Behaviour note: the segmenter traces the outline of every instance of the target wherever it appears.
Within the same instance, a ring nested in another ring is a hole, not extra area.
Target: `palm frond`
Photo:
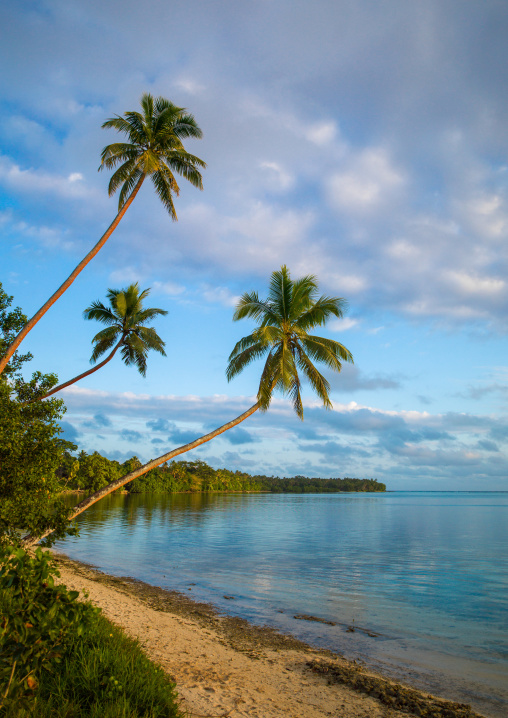
[[[316,393],[322,401],[325,408],[330,409],[332,405],[329,397],[330,385],[326,378],[319,372],[310,360],[306,353],[302,349],[298,348],[297,354],[298,358],[298,364]]]
[[[237,304],[233,317],[233,321],[237,321],[244,318],[250,318],[256,320],[262,320],[263,325],[272,322],[276,325],[279,321],[279,317],[268,302],[259,299],[257,292],[243,294]]]
[[[145,324],[152,319],[157,316],[166,316],[169,312],[166,310],[155,308],[148,308],[140,311],[136,314],[136,318],[137,324],[141,325]]]
[[[151,123],[154,113],[154,100],[153,96],[149,93],[143,93],[140,102],[143,111],[144,117],[144,121],[146,124]]]
[[[317,284],[315,276],[311,275],[307,275],[293,282],[292,298],[291,305],[291,310],[289,319],[293,321],[312,306],[317,292]]]
[[[101,127],[104,129],[114,129],[118,132],[122,132],[127,135],[132,143],[134,144],[143,146],[146,142],[146,137],[142,123],[138,123],[139,113],[125,113],[125,117],[116,116],[104,122]],[[131,115],[135,115],[134,114],[138,116],[132,121]]]
[[[274,309],[284,321],[289,321],[290,308],[292,304],[292,300],[293,284],[286,266],[284,264],[278,272],[273,272],[271,276],[269,289],[268,302],[272,305]]]
[[[150,140],[150,124],[146,123],[145,119],[141,113],[133,111],[130,111],[123,114],[129,126],[128,134],[130,141],[137,144],[142,147],[146,147]]]
[[[116,317],[111,310],[98,301],[94,301],[88,308],[84,310],[83,315],[85,319],[89,320],[93,319],[101,322],[105,324],[111,324],[116,321]]]
[[[134,186],[136,179],[134,178],[135,174],[139,173],[138,163],[136,159],[130,160],[122,164],[113,174],[110,179],[108,186],[108,192],[109,196],[115,194],[119,187],[127,183],[131,191]],[[121,194],[125,195],[125,191]]]
[[[342,298],[320,297],[316,302],[303,313],[295,322],[298,327],[305,331],[311,329],[316,326],[323,326],[331,316],[342,318],[347,308],[347,301]]]
[[[123,185],[119,195],[118,210],[120,211],[129,199],[133,192],[135,187],[138,183],[143,177],[143,173],[137,169],[132,175],[132,176],[127,179]]]
[[[121,162],[127,162],[136,159],[140,154],[138,146],[133,144],[121,143],[115,143],[104,147],[101,153],[101,164],[98,169],[101,170],[106,168],[111,169],[117,166]]]
[[[142,340],[135,334],[130,334],[125,341],[121,349],[122,359],[127,366],[134,364],[142,376],[146,376],[146,358],[147,350]]]
[[[197,166],[206,168],[206,163],[194,156],[186,152],[172,152],[169,154],[164,153],[164,157],[165,163],[168,167],[168,171],[174,171],[182,176],[194,186],[201,190],[203,189],[202,176],[196,167]]]
[[[139,327],[136,332],[138,337],[143,343],[147,350],[154,350],[166,357],[166,353],[164,349],[165,343],[158,335],[154,328]]]
[[[280,347],[271,350],[265,362],[258,389],[257,397],[262,411],[266,411],[269,407],[273,393],[276,388],[281,388],[280,383],[279,369],[280,363]]]
[[[91,363],[95,363],[99,357],[103,355],[107,351],[108,351],[118,342],[121,329],[116,329],[112,327],[99,332],[92,340],[94,346],[90,361]]]
[[[350,363],[354,363],[353,357],[350,351],[340,343],[334,340],[313,335],[307,335],[300,341],[306,350],[313,359],[322,362],[339,373],[342,367],[341,360]]]
[[[173,220],[174,221],[178,220],[175,207],[173,202],[172,193],[179,194],[179,189],[175,180],[172,184],[161,171],[152,174],[151,178],[159,198]]]
[[[228,382],[242,371],[254,360],[264,355],[268,351],[268,347],[262,343],[256,343],[247,347],[242,351],[235,352],[235,349],[230,356],[226,372]]]
[[[304,418],[303,404],[301,396],[301,385],[298,374],[299,373],[295,372],[291,386],[288,392],[295,412],[302,421]]]
[[[197,124],[196,120],[192,114],[188,113],[186,114],[180,114],[177,122],[175,122],[174,129],[175,132],[180,139],[194,138],[195,139],[201,139],[203,135],[201,128]]]

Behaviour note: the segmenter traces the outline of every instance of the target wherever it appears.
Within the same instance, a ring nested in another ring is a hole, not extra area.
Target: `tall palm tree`
[[[258,327],[249,335],[240,340],[231,352],[226,373],[229,380],[238,374],[255,359],[267,355],[258,390],[256,403],[240,416],[196,440],[156,458],[100,489],[76,505],[68,520],[72,520],[100,499],[154,468],[209,441],[242,422],[258,410],[266,411],[269,407],[274,389],[279,389],[290,397],[297,415],[303,420],[303,406],[301,396],[301,383],[298,373],[300,369],[323,402],[324,407],[330,409],[332,405],[329,396],[329,383],[313,365],[313,361],[320,361],[332,370],[340,372],[343,361],[353,362],[352,354],[341,344],[333,340],[308,334],[313,327],[324,325],[331,316],[342,318],[346,304],[343,298],[318,296],[318,285],[315,277],[309,275],[293,282],[287,269],[284,265],[280,271],[272,272],[268,300],[260,300],[256,292],[243,294],[238,304],[233,319],[252,318],[258,322]],[[44,537],[27,536],[24,543],[29,547]]]
[[[202,189],[202,178],[198,168],[205,168],[207,163],[185,150],[182,141],[188,138],[202,138],[202,132],[191,114],[162,97],[154,98],[149,94],[144,94],[141,99],[142,112],[126,112],[123,117],[117,116],[103,123],[102,128],[111,128],[128,136],[128,142],[108,145],[102,150],[99,170],[117,168],[110,180],[108,189],[110,197],[120,188],[118,212],[114,220],[97,243],[77,266],[68,278],[28,322],[18,334],[0,361],[0,375],[19,345],[36,324],[67,289],[110,237],[137,194],[145,178],[150,176],[160,199],[175,222],[177,218],[172,195],[178,196],[179,190],[174,174],[179,174],[197,188]]]
[[[146,327],[145,324],[157,316],[169,314],[166,310],[155,308],[143,308],[143,302],[151,290],[147,288],[140,293],[138,283],[134,283],[124,290],[108,289],[107,296],[111,307],[107,307],[98,300],[93,302],[83,313],[85,319],[90,320],[94,319],[107,326],[92,338],[92,342],[95,346],[90,361],[94,364],[107,350],[113,349],[105,359],[93,368],[56,387],[37,400],[42,400],[70,385],[97,371],[110,361],[121,347],[121,358],[127,366],[134,364],[142,376],[146,376],[146,357],[149,350],[154,350],[166,357],[164,349],[165,344],[152,327]]]

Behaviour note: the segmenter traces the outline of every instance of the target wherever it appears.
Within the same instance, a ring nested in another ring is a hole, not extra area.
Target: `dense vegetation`
[[[68,509],[60,499],[61,483],[56,472],[70,451],[76,448],[73,444],[60,438],[61,430],[60,422],[66,409],[61,399],[37,400],[40,396],[48,392],[56,383],[56,375],[34,372],[30,380],[23,378],[22,369],[33,357],[29,353],[22,355],[15,352],[0,380],[0,545],[18,543],[23,531],[41,535],[50,528],[55,528],[53,538],[60,537],[73,530],[67,520]],[[0,283],[0,355],[27,320],[19,309],[11,309],[12,298],[5,293]]]
[[[148,660],[137,642],[129,638],[102,616],[99,609],[77,600],[78,592],[68,590],[54,581],[58,573],[53,561],[39,549],[32,558],[24,550],[0,549],[0,639],[0,716],[11,718],[49,718],[55,716],[71,716],[75,718],[130,718],[135,715],[150,718],[176,718],[181,715],[177,707],[174,685],[162,669]]]
[[[202,460],[165,463],[124,486],[129,493],[152,492],[162,493],[197,492],[233,492],[231,491],[286,493],[326,493],[356,491],[385,491],[386,486],[374,479],[340,478],[323,479],[300,476],[285,478],[271,477],[224,469],[214,469]],[[79,489],[88,492],[97,490],[141,465],[136,456],[121,464],[116,461],[110,460],[96,452],[90,455],[82,451],[76,460],[68,453],[59,473],[61,477],[62,485],[71,490]]]

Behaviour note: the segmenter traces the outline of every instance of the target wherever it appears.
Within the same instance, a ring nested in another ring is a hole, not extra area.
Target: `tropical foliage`
[[[179,187],[175,178],[175,173],[181,175],[195,187],[202,189],[202,177],[199,169],[206,168],[206,162],[185,151],[182,140],[190,138],[202,138],[202,132],[191,114],[162,97],[154,98],[149,94],[144,94],[141,99],[142,112],[126,112],[122,117],[117,116],[103,123],[102,128],[111,128],[127,136],[128,142],[115,143],[107,146],[102,151],[100,169],[116,169],[110,180],[108,190],[111,197],[120,188],[118,207],[120,211],[129,199],[134,189],[146,176],[150,177],[161,201],[173,219],[177,219],[173,198],[179,194]]]
[[[239,341],[231,353],[227,370],[227,379],[231,380],[253,361],[267,355],[258,390],[258,399],[261,410],[266,410],[269,406],[274,390],[278,389],[289,396],[298,416],[303,420],[300,371],[327,408],[331,408],[329,393],[330,386],[327,380],[316,368],[313,362],[319,361],[333,371],[340,372],[344,361],[353,362],[353,356],[343,345],[334,340],[308,334],[315,326],[323,326],[331,316],[342,318],[346,303],[343,298],[318,296],[318,286],[315,276],[307,275],[293,282],[287,267],[283,267],[271,275],[268,299],[260,300],[256,292],[246,293],[241,297],[234,314],[233,320],[252,318],[259,325],[252,333]]]
[[[153,327],[144,326],[158,315],[167,315],[168,311],[157,308],[143,308],[143,301],[149,295],[150,289],[143,290],[140,294],[138,284],[134,283],[124,290],[108,289],[109,308],[97,300],[84,311],[84,317],[89,320],[94,319],[107,326],[92,339],[94,347],[90,362],[94,363],[107,351],[114,347],[108,357],[95,367],[54,388],[40,398],[45,398],[76,382],[100,369],[111,360],[119,349],[123,361],[128,366],[134,364],[142,376],[146,376],[146,358],[149,351],[154,350],[166,357],[164,343]]]
[[[58,437],[62,430],[60,425],[65,409],[62,401],[54,399],[44,402],[34,401],[56,383],[55,375],[44,375],[36,371],[30,380],[24,380],[21,374],[22,366],[31,359],[30,355],[19,356],[15,352],[6,371],[0,379],[0,543],[18,544],[20,540],[20,532],[28,531],[41,536],[52,528],[52,540],[69,532],[68,511],[60,497],[61,484],[56,473],[64,458],[66,450],[77,448],[73,444]],[[0,346],[9,341],[9,335],[25,322],[26,318],[19,309],[9,310],[12,298],[7,296],[0,285]]]
[[[232,471],[225,468],[214,469],[204,461],[173,461],[155,468],[126,485],[125,489],[130,493],[152,492],[157,493],[253,492],[292,493],[331,493],[349,491],[385,491],[385,485],[374,479],[342,478],[323,479],[300,476],[285,478],[261,475],[253,475],[240,471]],[[79,468],[74,475],[65,479],[66,488],[79,489],[92,492],[99,488],[98,483],[104,487],[109,481],[141,466],[136,456],[121,464],[116,461],[107,459],[96,452],[90,455],[82,452],[78,456]],[[70,467],[74,460],[68,454],[67,463]],[[61,475],[65,476],[65,470],[61,470]]]

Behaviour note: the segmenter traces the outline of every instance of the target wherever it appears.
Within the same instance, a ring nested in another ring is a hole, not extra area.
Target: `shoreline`
[[[64,584],[87,595],[91,602],[102,608],[104,615],[130,635],[138,639],[149,658],[163,667],[176,683],[182,710],[190,718],[255,718],[323,718],[328,715],[346,718],[401,718],[405,716],[426,716],[430,718],[484,718],[464,704],[442,699],[377,674],[365,667],[328,650],[315,648],[293,637],[269,627],[257,626],[243,619],[226,615],[210,604],[196,601],[181,592],[155,587],[133,578],[111,576],[90,565],[68,558],[65,554],[52,551]]]

